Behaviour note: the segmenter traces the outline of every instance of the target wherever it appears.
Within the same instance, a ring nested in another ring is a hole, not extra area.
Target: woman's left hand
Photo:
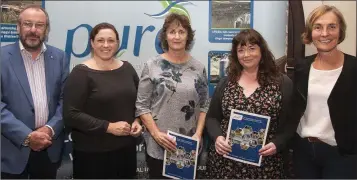
[[[138,121],[139,120],[136,120],[132,123],[131,128],[130,135],[134,137],[138,137],[140,135],[142,131],[142,127]]]
[[[203,144],[201,135],[200,135],[197,133],[196,133],[191,137],[194,139],[198,140],[199,142],[199,151],[198,151],[200,154],[203,147]]]
[[[197,133],[195,133],[192,137],[192,138],[197,140],[200,141],[201,141],[201,136]]]
[[[274,143],[270,142],[259,150],[259,155],[266,156],[274,155],[276,152],[276,147]]]

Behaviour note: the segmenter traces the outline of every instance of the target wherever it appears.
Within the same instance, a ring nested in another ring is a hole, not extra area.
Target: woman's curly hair
[[[187,16],[180,14],[174,13],[170,13],[165,19],[162,29],[159,35],[159,38],[161,42],[161,46],[163,49],[163,50],[167,51],[169,47],[168,48],[167,37],[167,30],[169,26],[173,23],[176,23],[176,25],[180,26],[180,25],[185,29],[187,30],[187,38],[185,50],[190,50],[192,47],[192,43],[194,39],[195,31],[192,29],[189,18]]]

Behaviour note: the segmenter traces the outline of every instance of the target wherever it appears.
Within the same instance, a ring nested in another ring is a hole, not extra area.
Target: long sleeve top
[[[135,70],[130,63],[123,61],[124,63],[120,68],[109,71],[101,71],[92,69],[82,64],[75,66],[67,80],[64,90],[64,120],[66,128],[69,128],[72,133],[73,147],[76,150],[90,152],[101,152],[115,150],[127,146],[135,144],[135,139],[130,136],[115,136],[106,132],[110,122],[125,121],[131,124],[135,119],[135,103],[137,95],[137,88],[139,79]]]
[[[145,64],[140,79],[136,104],[136,116],[139,116],[143,114],[150,113],[159,129],[163,132],[169,130],[189,136],[191,136],[195,133],[200,112],[207,112],[207,107],[208,91],[206,71],[204,65],[194,58],[189,59],[185,64],[175,64],[163,59],[161,55],[158,55],[148,60]],[[158,159],[163,159],[164,153],[163,148],[159,145],[156,142],[147,130],[144,130],[144,138],[146,143],[147,153],[152,157]]]

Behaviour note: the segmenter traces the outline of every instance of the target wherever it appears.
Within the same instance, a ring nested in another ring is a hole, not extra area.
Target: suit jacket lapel
[[[14,70],[16,76],[19,81],[26,96],[31,105],[34,106],[33,100],[29,83],[26,71],[24,64],[23,59],[21,55],[20,50],[19,43],[15,43],[14,46],[14,51],[10,52],[12,55],[10,61]]]
[[[52,51],[49,50],[47,46],[47,50],[44,53],[45,71],[46,85],[47,101],[48,105],[50,102],[51,92],[51,83],[53,80],[53,72],[54,74],[53,67],[53,58]]]

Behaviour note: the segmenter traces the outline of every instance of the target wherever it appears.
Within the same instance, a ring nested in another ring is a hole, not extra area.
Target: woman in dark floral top
[[[140,78],[136,106],[136,116],[140,116],[146,128],[143,133],[145,141],[147,154],[146,159],[149,170],[149,175],[150,179],[163,179],[162,172],[163,165],[164,149],[171,151],[175,150],[175,142],[165,133],[169,130],[185,135],[191,136],[199,140],[201,139],[205,117],[208,108],[206,103],[208,95],[207,80],[206,71],[204,65],[190,55],[187,51],[189,49],[194,36],[189,20],[186,16],[177,14],[171,14],[166,17],[160,36],[163,48],[166,52],[149,59],[145,64]]]
[[[268,47],[266,42],[258,32],[252,29],[242,31],[233,38],[232,45],[231,54],[228,67],[228,77],[221,80],[216,88],[210,104],[206,119],[206,126],[208,135],[216,142],[210,146],[207,161],[206,170],[203,174],[203,178],[212,179],[243,179],[284,178],[282,155],[280,153],[285,146],[287,140],[282,130],[285,125],[285,121],[292,91],[292,82],[288,77],[279,73],[274,62],[274,57]],[[231,109],[235,109],[261,115],[270,116],[271,118],[267,136],[267,144],[259,150],[259,154],[263,156],[261,167],[257,166],[246,164],[223,157],[223,155],[231,151],[231,146],[225,138],[230,116]]]

